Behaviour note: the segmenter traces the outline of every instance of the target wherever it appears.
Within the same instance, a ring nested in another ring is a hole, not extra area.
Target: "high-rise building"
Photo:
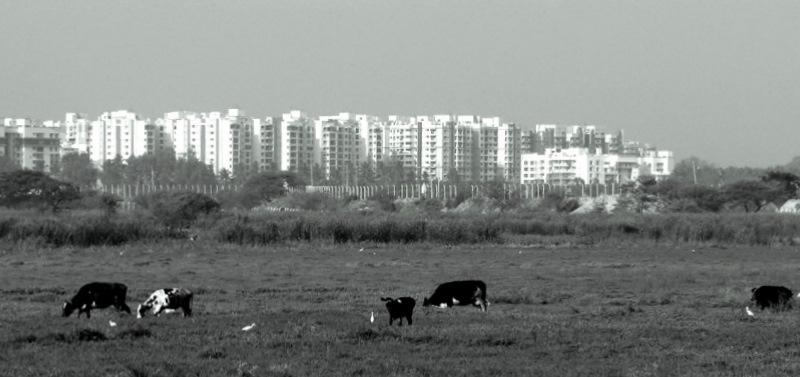
[[[56,165],[60,163],[60,141],[63,137],[63,131],[58,122],[49,121],[42,124],[29,118],[3,118],[0,130],[0,154],[17,162],[21,168],[48,172]]]
[[[318,154],[318,145],[314,121],[303,112],[294,110],[289,113],[284,114],[277,130],[275,149],[276,160],[279,170],[285,171],[300,172],[311,171],[317,161],[315,158]]]
[[[277,136],[281,121],[281,117],[267,117],[263,119],[253,119],[253,158],[258,167],[258,172],[277,170],[278,166],[276,158],[276,154]]]
[[[90,152],[90,156],[94,163],[101,166],[107,160],[112,160],[119,155],[124,161],[133,156],[137,156],[137,152],[141,153],[142,150],[134,147],[134,141],[139,139],[134,136],[138,133],[145,132],[145,126],[148,122],[144,120],[137,114],[133,112],[125,110],[105,112],[95,121],[91,122],[91,130],[89,136],[91,143],[89,148]]]

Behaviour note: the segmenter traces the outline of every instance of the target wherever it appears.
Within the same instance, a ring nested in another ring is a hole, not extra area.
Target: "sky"
[[[92,120],[103,112],[127,109],[155,119],[170,111],[210,112],[238,108],[255,117],[276,116],[296,108],[314,116],[345,112],[390,115],[450,114],[492,116],[522,125],[551,124],[600,126],[611,132],[624,129],[626,139],[641,141],[675,153],[676,161],[694,156],[720,166],[763,167],[787,164],[800,150],[800,1],[664,0],[509,0],[497,1],[447,0],[286,0],[174,0],[77,0],[7,0],[0,3],[0,117],[62,120],[67,112],[87,113]]]

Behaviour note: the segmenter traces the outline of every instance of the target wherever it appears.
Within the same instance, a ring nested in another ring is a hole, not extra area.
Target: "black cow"
[[[389,325],[391,326],[394,319],[399,319],[399,326],[402,326],[402,320],[404,316],[407,320],[407,324],[412,326],[412,318],[413,312],[416,302],[412,297],[401,297],[393,300],[391,297],[384,297],[380,299],[386,302],[386,307],[389,313]]]
[[[137,318],[143,318],[147,310],[152,309],[154,315],[157,316],[163,311],[168,313],[182,308],[183,316],[187,317],[192,315],[192,307],[193,293],[185,288],[165,288],[157,290],[151,294],[149,298],[137,308]]]
[[[454,281],[441,284],[437,287],[430,298],[424,298],[423,307],[431,306],[448,307],[455,305],[473,305],[481,308],[482,312],[488,310],[489,303],[486,298],[486,285],[483,281],[477,280],[469,280],[467,281]]]
[[[792,306],[793,294],[791,290],[782,286],[763,286],[751,289],[752,294],[751,301],[755,301],[757,307],[763,310],[765,308],[778,309],[791,309]]]
[[[84,311],[89,319],[91,309],[101,309],[113,306],[119,311],[124,311],[130,314],[131,310],[126,304],[127,287],[123,284],[119,283],[110,283],[95,282],[84,285],[80,288],[75,296],[70,300],[64,302],[62,316],[67,318],[76,309],[78,309],[78,319]]]

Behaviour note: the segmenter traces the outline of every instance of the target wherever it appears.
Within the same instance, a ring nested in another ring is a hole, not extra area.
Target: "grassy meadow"
[[[0,242],[0,376],[594,376],[800,376],[800,308],[785,312],[757,312],[754,319],[744,315],[752,287],[776,283],[800,292],[800,248],[793,246],[748,246],[640,241],[596,245],[528,243],[512,237],[503,242],[451,245],[428,242],[285,242],[259,245],[230,243],[202,237],[195,243],[185,239],[140,240],[115,246],[52,246],[35,239]],[[155,289],[180,285],[195,292],[195,317],[186,319],[177,314],[140,319],[108,309],[92,311],[92,319],[60,316],[61,303],[89,281],[119,281],[129,286],[128,304],[133,310]],[[488,285],[489,312],[483,313],[473,307],[421,308],[422,298],[430,294],[438,283],[459,279],[483,279]],[[379,297],[407,295],[418,299],[413,326],[388,327],[388,315]],[[257,327],[245,333],[241,328],[253,322]]]

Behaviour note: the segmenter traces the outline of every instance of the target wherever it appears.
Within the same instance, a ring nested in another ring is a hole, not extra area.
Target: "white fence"
[[[231,185],[105,185],[101,187],[101,192],[116,195],[124,199],[126,199],[140,195],[163,191],[177,191],[201,193],[213,196],[222,191],[235,191],[239,189],[239,186]]]
[[[311,186],[288,188],[288,192],[320,192],[336,198],[357,197],[363,199],[368,198],[379,193],[384,193],[399,198],[433,198],[443,200],[454,198],[459,195],[459,190],[468,190],[463,193],[470,197],[485,196],[491,193],[486,190],[500,190],[499,186],[492,188],[488,185],[464,185],[460,186],[443,184],[400,184],[396,185],[325,186]],[[524,199],[541,198],[552,192],[561,193],[568,197],[595,197],[603,195],[614,195],[620,193],[619,185],[614,184],[606,185],[599,184],[571,185],[529,184],[502,184],[502,192],[496,192],[507,199],[517,198]],[[231,185],[106,185],[101,187],[101,192],[113,194],[125,199],[121,204],[123,209],[132,209],[136,206],[131,199],[139,195],[163,191],[179,191],[200,193],[214,196],[223,191],[237,191],[241,186]]]
[[[297,188],[289,191],[323,192],[337,198],[343,198],[353,196],[361,198],[367,198],[380,193],[385,193],[400,198],[433,198],[446,200],[458,196],[460,190],[468,190],[468,197],[484,196],[488,194],[489,186],[485,185],[464,185],[460,186],[439,184],[402,184],[400,185],[372,185],[350,186],[308,186],[304,188]],[[528,184],[503,184],[501,194],[507,199],[517,198],[524,199],[542,198],[551,192],[559,192],[569,197],[595,197],[605,195],[620,194],[619,185],[615,184],[606,185],[598,184],[572,185]]]

